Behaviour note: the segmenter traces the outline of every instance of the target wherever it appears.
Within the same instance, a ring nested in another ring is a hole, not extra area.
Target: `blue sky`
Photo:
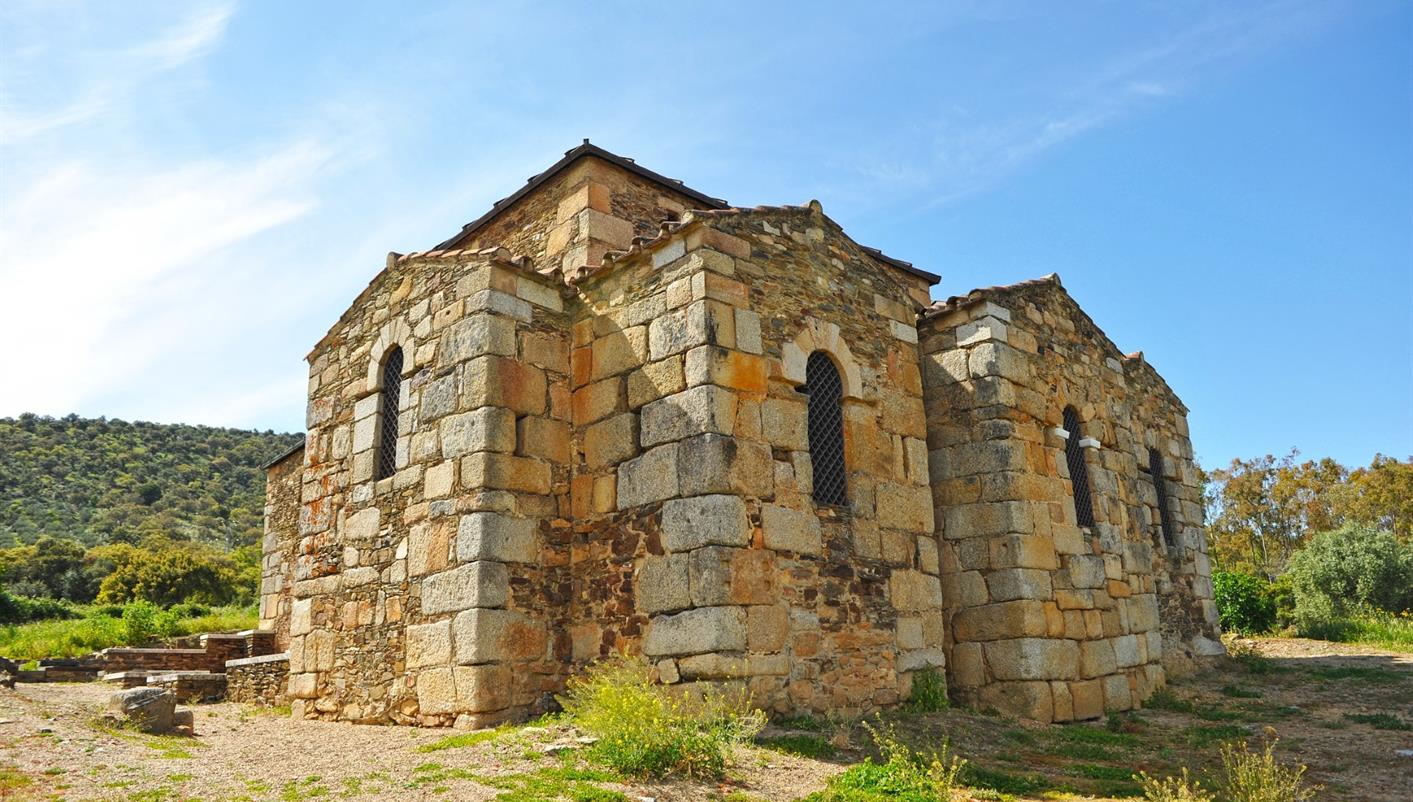
[[[503,3],[98,3],[9,0],[0,6],[0,335],[9,343],[0,390],[0,416],[28,411],[297,430],[303,425],[304,355],[382,264],[386,252],[424,249],[448,236],[584,138],[737,204],[820,202],[854,238],[944,276],[937,297],[1054,272],[1123,350],[1142,350],[1190,406],[1194,445],[1205,464],[1291,448],[1360,464],[1376,453],[1413,455],[1413,3],[1402,2],[757,4]]]

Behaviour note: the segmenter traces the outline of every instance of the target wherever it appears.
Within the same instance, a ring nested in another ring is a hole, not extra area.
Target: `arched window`
[[[1063,412],[1063,424],[1069,435],[1065,445],[1067,463],[1069,470],[1077,522],[1080,527],[1091,528],[1095,525],[1090,492],[1090,484],[1081,440],[1084,436],[1078,414],[1073,407],[1066,407]]]
[[[842,413],[842,383],[838,370],[828,355],[822,351],[816,351],[808,357],[806,368],[806,384],[802,389],[808,396],[808,441],[813,471],[813,497],[816,503],[824,505],[845,505],[847,496]]]
[[[1150,477],[1155,487],[1161,530],[1165,542],[1169,548],[1174,544],[1173,525],[1167,499],[1164,461],[1158,450],[1150,448],[1148,452]]]
[[[398,434],[400,385],[404,358],[400,347],[394,347],[386,353],[382,370],[379,406],[379,429],[375,467],[375,479],[381,479],[392,476],[396,467],[396,446]]]

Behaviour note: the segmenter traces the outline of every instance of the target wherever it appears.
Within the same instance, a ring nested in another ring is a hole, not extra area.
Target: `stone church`
[[[310,353],[306,444],[270,465],[261,620],[287,647],[295,717],[479,727],[539,713],[588,662],[622,651],[646,656],[663,684],[724,683],[746,688],[768,712],[858,714],[906,701],[920,670],[944,676],[953,702],[1054,722],[1135,708],[1171,674],[1220,649],[1186,408],[1141,353],[1121,353],[1052,276],[932,301],[938,276],[852,240],[818,204],[738,209],[586,142],[432,250],[394,254]]]

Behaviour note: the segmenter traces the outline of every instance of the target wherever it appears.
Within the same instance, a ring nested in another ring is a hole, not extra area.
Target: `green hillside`
[[[224,550],[259,543],[265,497],[263,464],[299,442],[303,435],[174,424],[162,424],[70,416],[59,419],[26,414],[16,418],[0,418],[0,548],[31,543],[45,535],[78,541],[86,546],[109,543],[138,543],[154,535],[174,540],[208,544]]]

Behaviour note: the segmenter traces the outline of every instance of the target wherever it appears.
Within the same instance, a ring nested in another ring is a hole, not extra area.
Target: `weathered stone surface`
[[[445,620],[436,623],[421,625],[409,625],[406,630],[406,659],[408,669],[431,666],[450,665],[452,654],[450,620]]]
[[[586,467],[593,469],[616,464],[638,453],[638,416],[631,413],[623,413],[609,418],[584,428],[583,445],[583,454]]]
[[[538,554],[534,521],[491,512],[476,512],[461,517],[458,529],[456,555],[458,560],[467,563],[480,560],[520,563],[533,562]]]
[[[529,659],[543,656],[546,640],[543,626],[523,613],[497,609],[473,608],[460,613],[453,620],[452,626],[455,662],[464,665]]]
[[[1074,679],[1077,674],[1076,668],[1079,652],[1077,643],[1071,640],[1042,638],[1020,638],[989,642],[984,645],[987,662],[996,680]]]
[[[504,563],[485,560],[478,560],[426,577],[422,584],[422,611],[427,614],[435,614],[458,611],[474,607],[501,607],[506,603],[509,593],[509,571]]]
[[[176,704],[176,697],[171,691],[152,687],[140,687],[114,693],[109,698],[107,705],[107,714],[121,723],[147,733],[164,733],[173,730]]]
[[[768,504],[761,507],[762,531],[766,548],[796,552],[802,554],[817,555],[823,552],[821,528],[818,519],[811,513]]]
[[[677,444],[666,444],[649,450],[641,456],[623,463],[618,468],[617,505],[620,510],[667,499],[679,494]]]
[[[737,400],[735,394],[717,386],[699,386],[649,403],[642,408],[642,421],[641,440],[644,447],[706,433],[732,435],[735,420]]]
[[[672,615],[657,616],[650,623],[643,645],[644,654],[653,657],[699,654],[709,652],[745,650],[746,641],[745,613],[738,607],[708,607],[689,610]]]
[[[646,556],[639,567],[635,579],[634,587],[638,611],[649,614],[684,609],[693,606],[689,588],[688,554],[672,554],[663,556]]]
[[[719,494],[669,500],[664,503],[662,513],[662,544],[668,551],[683,552],[710,544],[733,546],[743,546],[749,543],[751,533],[744,503],[740,496]]]

